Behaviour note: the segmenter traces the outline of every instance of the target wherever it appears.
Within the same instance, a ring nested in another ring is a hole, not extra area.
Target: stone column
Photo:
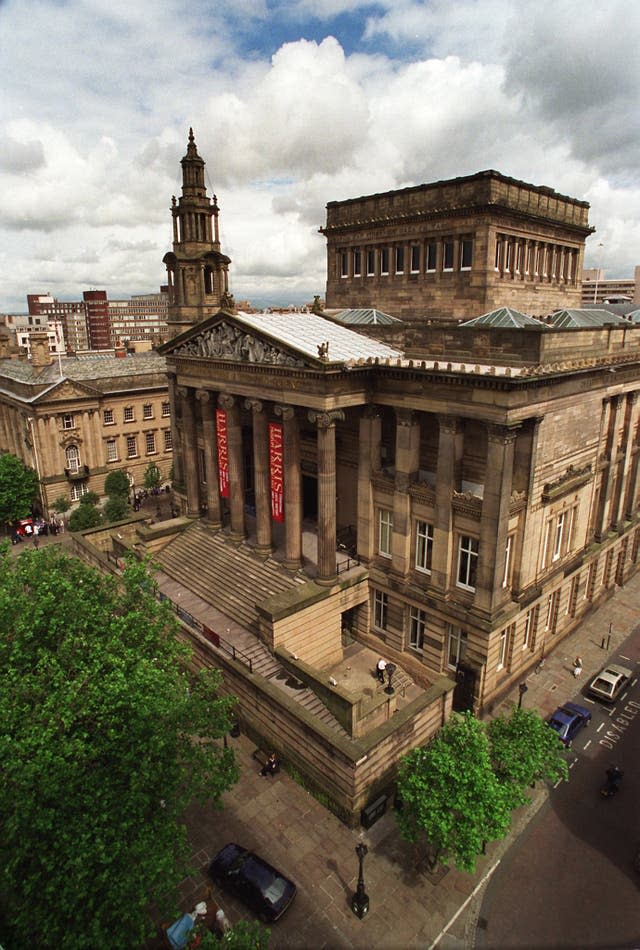
[[[336,582],[336,561],[337,536],[336,527],[336,456],[335,423],[344,420],[344,414],[340,409],[327,412],[316,412],[311,410],[308,414],[309,420],[317,425],[318,491],[318,568],[316,580],[318,584],[329,586]]]
[[[462,452],[462,437],[458,417],[439,416],[439,434],[438,457],[436,476],[436,498],[434,524],[434,541],[432,565],[431,584],[434,588],[444,592],[448,589],[450,581],[453,545],[452,528],[452,492],[457,488],[459,462]]]
[[[274,413],[283,419],[284,473],[285,557],[283,564],[290,570],[298,570],[302,564],[302,494],[299,437],[298,421],[293,407],[277,405]]]
[[[371,479],[373,472],[380,472],[381,464],[380,454],[381,438],[381,419],[377,406],[366,407],[360,418],[359,425],[359,455],[357,509],[357,547],[359,558],[368,563],[375,554],[375,533],[373,499]]]
[[[187,506],[187,516],[192,517],[200,516],[200,503],[197,435],[194,396],[194,390],[189,387],[178,387],[177,391],[181,401],[184,443],[184,460],[186,476],[185,482]]]
[[[206,390],[198,390],[196,395],[201,407],[207,501],[207,519],[212,528],[220,528],[222,524],[217,459],[217,445],[216,438],[214,394]]]
[[[420,429],[418,416],[410,410],[398,409],[396,415],[395,483],[393,502],[393,518],[392,563],[394,571],[404,576],[410,570],[412,537],[411,524],[411,501],[408,486],[419,470]]]
[[[515,427],[489,425],[488,430],[487,453],[480,531],[475,603],[478,608],[491,613],[510,593],[502,587],[505,567],[505,559],[513,473],[514,448],[517,431]]]
[[[177,406],[178,404],[176,378],[175,374],[168,373],[168,398],[170,406],[170,426],[172,441],[172,450],[173,480],[177,488],[181,488],[184,483],[184,477],[183,450],[180,430],[178,424]]]
[[[218,405],[227,412],[227,437],[228,441],[230,504],[231,525],[230,538],[235,541],[242,541],[246,536],[244,513],[245,497],[242,446],[242,434],[239,408],[236,398],[227,394],[220,394],[218,398]]]
[[[272,553],[271,523],[271,509],[268,446],[267,420],[262,400],[247,398],[244,404],[246,409],[252,410],[253,432],[253,461],[256,514],[256,554],[266,557]]]

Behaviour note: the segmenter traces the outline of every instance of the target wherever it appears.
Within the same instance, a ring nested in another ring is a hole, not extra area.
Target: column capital
[[[220,393],[218,397],[218,406],[221,408],[226,410],[231,409],[236,405],[236,401],[235,397],[229,394],[225,393]]]
[[[212,400],[213,394],[209,390],[199,389],[195,393],[197,400],[204,404],[214,401]]]
[[[308,411],[308,418],[311,423],[315,423],[318,428],[328,428],[335,425],[336,422],[344,421],[345,416],[342,410],[319,411],[313,410]]]
[[[280,404],[275,404],[274,409],[275,415],[281,417],[285,421],[289,421],[295,417],[295,411],[294,407]]]
[[[512,442],[516,439],[518,432],[521,427],[520,424],[510,425],[506,425],[490,423],[486,425],[487,437],[489,442],[506,445]]]
[[[250,410],[254,413],[259,413],[263,412],[264,408],[264,404],[261,400],[254,398],[246,398],[244,401],[244,409]]]
[[[460,424],[460,417],[441,414],[438,414],[437,418],[438,418],[439,427],[441,432],[448,432],[455,435],[459,430]]]
[[[178,394],[181,398],[187,398],[192,394],[193,390],[191,387],[185,386],[178,386],[176,390]]]
[[[396,408],[395,412],[396,414],[396,424],[399,426],[408,427],[414,424],[416,419],[416,414],[413,410],[404,408]]]

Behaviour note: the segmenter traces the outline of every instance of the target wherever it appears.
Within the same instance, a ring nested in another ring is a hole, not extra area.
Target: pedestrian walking
[[[384,683],[385,679],[386,661],[381,657],[377,662],[376,667],[376,671],[377,677],[380,683]]]
[[[574,665],[573,674],[576,678],[580,676],[582,672],[582,660],[580,656],[576,656],[574,661]]]

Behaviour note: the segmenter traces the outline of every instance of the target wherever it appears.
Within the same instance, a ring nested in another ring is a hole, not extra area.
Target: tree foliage
[[[97,506],[100,500],[100,496],[96,492],[88,491],[81,496],[80,501],[80,505],[86,505]]]
[[[204,950],[220,950],[221,946],[225,950],[268,950],[271,931],[255,921],[240,920],[232,929],[227,932],[221,941],[208,930],[204,933],[200,947]]]
[[[568,778],[568,765],[563,755],[564,747],[556,732],[549,727],[536,711],[514,708],[509,716],[501,716],[491,721],[488,726],[491,759],[497,777],[510,794],[512,807],[518,807],[529,800],[525,790],[539,780],[554,782]]]
[[[8,453],[0,455],[0,522],[8,525],[20,519],[31,516],[32,506],[37,496],[39,484],[37,473],[33,469],[28,467],[17,457]]]
[[[146,490],[151,490],[160,486],[162,480],[161,471],[155,462],[150,462],[144,472],[143,485]]]
[[[130,485],[128,477],[123,470],[115,470],[106,475],[104,486],[105,493],[110,497],[121,496],[127,498],[130,491]]]
[[[51,505],[51,508],[57,512],[63,514],[67,512],[71,506],[71,502],[68,496],[60,496],[56,499],[55,499]]]
[[[486,842],[502,838],[508,830],[510,819],[509,799],[504,787],[495,776],[491,765],[488,740],[484,726],[469,713],[453,715],[434,739],[426,746],[412,750],[401,760],[398,778],[398,789],[402,805],[397,817],[402,836],[415,843],[423,834],[427,839],[432,865],[453,861],[459,869],[474,872],[476,857],[482,852]]]
[[[87,504],[80,504],[71,514],[69,518],[69,527],[71,531],[79,531],[95,527],[101,524],[102,520],[101,512],[93,505],[89,503]]]
[[[103,513],[106,520],[111,523],[122,520],[128,517],[130,513],[130,508],[126,498],[119,496],[114,496],[108,498],[103,507]]]
[[[219,740],[230,727],[233,700],[220,697],[221,675],[212,670],[193,675],[185,666],[189,651],[176,639],[176,620],[166,604],[156,600],[156,586],[143,564],[130,563],[120,578],[102,575],[54,545],[12,559],[7,542],[0,551],[0,757],[4,767],[0,793],[0,942],[14,950],[33,947],[78,950],[141,947],[150,929],[147,907],[155,900],[164,911],[186,869],[187,837],[182,818],[187,803],[195,797],[216,802],[237,777],[232,749],[225,750]]]

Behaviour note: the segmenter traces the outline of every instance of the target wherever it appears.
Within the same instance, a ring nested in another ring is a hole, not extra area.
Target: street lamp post
[[[388,676],[388,684],[384,691],[389,695],[393,695],[395,691],[394,687],[392,687],[392,677],[396,670],[396,665],[392,663],[387,663],[386,668],[386,672]]]
[[[528,687],[526,683],[520,683],[519,686],[519,695],[518,708],[521,709],[523,700],[525,694],[528,690]]]
[[[351,906],[354,913],[359,919],[363,919],[368,912],[369,908],[369,898],[365,891],[365,884],[363,874],[363,861],[368,851],[367,847],[364,843],[360,843],[356,846],[355,850],[359,860],[359,874],[356,893],[353,896]]]

